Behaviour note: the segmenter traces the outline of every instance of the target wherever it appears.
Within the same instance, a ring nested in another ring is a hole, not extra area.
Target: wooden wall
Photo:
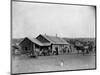
[[[35,44],[27,38],[25,38],[20,44],[21,50],[22,55],[23,54],[27,53],[34,52],[34,46]]]

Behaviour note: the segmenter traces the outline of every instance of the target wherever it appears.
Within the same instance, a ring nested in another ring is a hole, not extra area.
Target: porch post
[[[51,43],[51,50],[53,55],[53,50],[52,47],[53,49],[52,45]]]
[[[33,49],[32,53],[35,53],[35,44],[33,44]]]

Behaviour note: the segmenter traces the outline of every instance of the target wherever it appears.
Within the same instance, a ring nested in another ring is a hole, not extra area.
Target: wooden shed
[[[44,48],[47,48],[47,50],[50,45],[50,43],[46,43],[44,44],[42,43],[38,40],[34,38],[29,38],[27,37],[25,38],[21,41],[19,45],[21,48],[21,52],[22,54],[26,54],[30,53],[35,54],[35,53],[40,51]]]

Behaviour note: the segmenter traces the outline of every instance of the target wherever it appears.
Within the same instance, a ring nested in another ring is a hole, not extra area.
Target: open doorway
[[[58,47],[55,47],[56,53],[57,56],[58,54]]]

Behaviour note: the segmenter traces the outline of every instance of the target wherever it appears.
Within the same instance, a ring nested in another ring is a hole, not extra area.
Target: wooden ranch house
[[[67,42],[63,39],[59,37],[55,36],[41,35],[41,34],[35,38],[38,40],[43,44],[48,44],[49,43],[50,44],[49,49],[52,50],[52,54],[54,52],[56,52],[57,55],[63,53],[64,52],[68,52],[70,50],[69,47],[69,43]]]
[[[68,43],[63,39],[59,37],[55,36],[41,35],[41,34],[35,38],[27,38],[27,37],[22,40],[19,45],[21,48],[21,53],[24,54],[30,53],[35,54],[37,52],[39,54],[41,54],[42,51],[42,54],[49,53],[53,54],[54,53],[57,55],[63,53],[65,53],[69,51],[69,43]]]

